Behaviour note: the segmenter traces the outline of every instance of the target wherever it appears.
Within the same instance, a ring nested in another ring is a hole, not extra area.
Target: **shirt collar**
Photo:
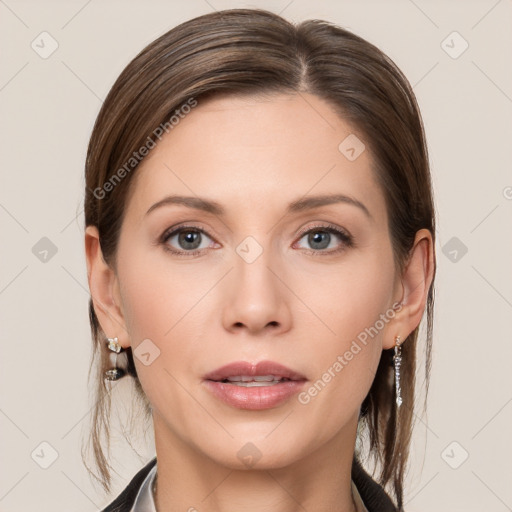
[[[137,494],[130,512],[156,512],[156,507],[154,502],[153,491],[152,492],[155,477],[156,475],[157,464],[155,464],[145,478],[141,485]]]

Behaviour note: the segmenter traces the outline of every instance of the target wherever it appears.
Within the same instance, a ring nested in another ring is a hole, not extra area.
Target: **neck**
[[[357,418],[330,440],[304,457],[285,466],[269,463],[261,468],[233,468],[214,460],[169,430],[161,417],[153,410],[157,459],[157,472],[155,502],[158,512],[181,510],[191,512],[206,510],[210,512],[225,512],[239,509],[249,512],[268,510],[275,512],[290,512],[322,510],[337,512],[353,512],[357,510],[352,493],[351,472],[357,426]]]

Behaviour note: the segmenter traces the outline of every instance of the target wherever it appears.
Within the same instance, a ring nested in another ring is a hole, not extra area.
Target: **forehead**
[[[148,155],[136,171],[136,181],[132,184],[133,208],[146,209],[167,193],[183,193],[187,195],[207,196],[224,204],[246,208],[291,201],[307,194],[344,193],[371,202],[375,214],[384,214],[384,199],[375,179],[368,145],[357,131],[337,114],[329,103],[309,93],[235,97],[225,95],[198,102],[197,106],[181,118]],[[355,148],[357,158],[353,158],[354,154],[345,150]]]

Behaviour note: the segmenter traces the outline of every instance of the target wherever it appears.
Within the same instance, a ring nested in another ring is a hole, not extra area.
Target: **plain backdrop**
[[[435,189],[438,224],[436,249],[438,262],[433,360],[428,415],[418,419],[407,483],[406,511],[512,511],[512,380],[511,367],[512,269],[512,5],[510,0],[448,1],[405,0],[387,1],[270,0],[250,3],[224,0],[164,1],[44,1],[0,0],[1,67],[0,71],[1,143],[0,384],[0,512],[93,511],[104,506],[122,490],[138,469],[153,455],[152,435],[130,447],[122,437],[122,420],[114,432],[113,461],[117,471],[111,496],[105,496],[90,480],[80,457],[80,447],[89,425],[92,397],[86,383],[91,351],[87,306],[89,298],[83,244],[83,167],[87,141],[102,100],[125,65],[149,42],[183,21],[211,11],[237,7],[263,7],[294,21],[315,18],[333,22],[375,43],[399,65],[415,89],[425,123]],[[115,396],[119,417],[130,400],[120,382]]]

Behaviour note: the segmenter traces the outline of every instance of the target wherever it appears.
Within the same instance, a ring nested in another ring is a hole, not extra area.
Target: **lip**
[[[203,377],[205,380],[220,381],[232,376],[255,376],[274,375],[283,378],[287,378],[293,381],[306,380],[305,376],[278,363],[271,361],[261,361],[255,364],[244,361],[237,361],[221,367],[209,373]]]
[[[219,368],[204,376],[204,385],[213,395],[227,404],[240,409],[253,410],[261,410],[276,407],[288,400],[302,389],[307,381],[303,375],[280,364],[270,361],[262,361],[255,364],[243,361],[238,361]],[[228,377],[243,376],[257,376],[272,375],[290,380],[276,384],[251,387],[243,387],[221,381]]]

